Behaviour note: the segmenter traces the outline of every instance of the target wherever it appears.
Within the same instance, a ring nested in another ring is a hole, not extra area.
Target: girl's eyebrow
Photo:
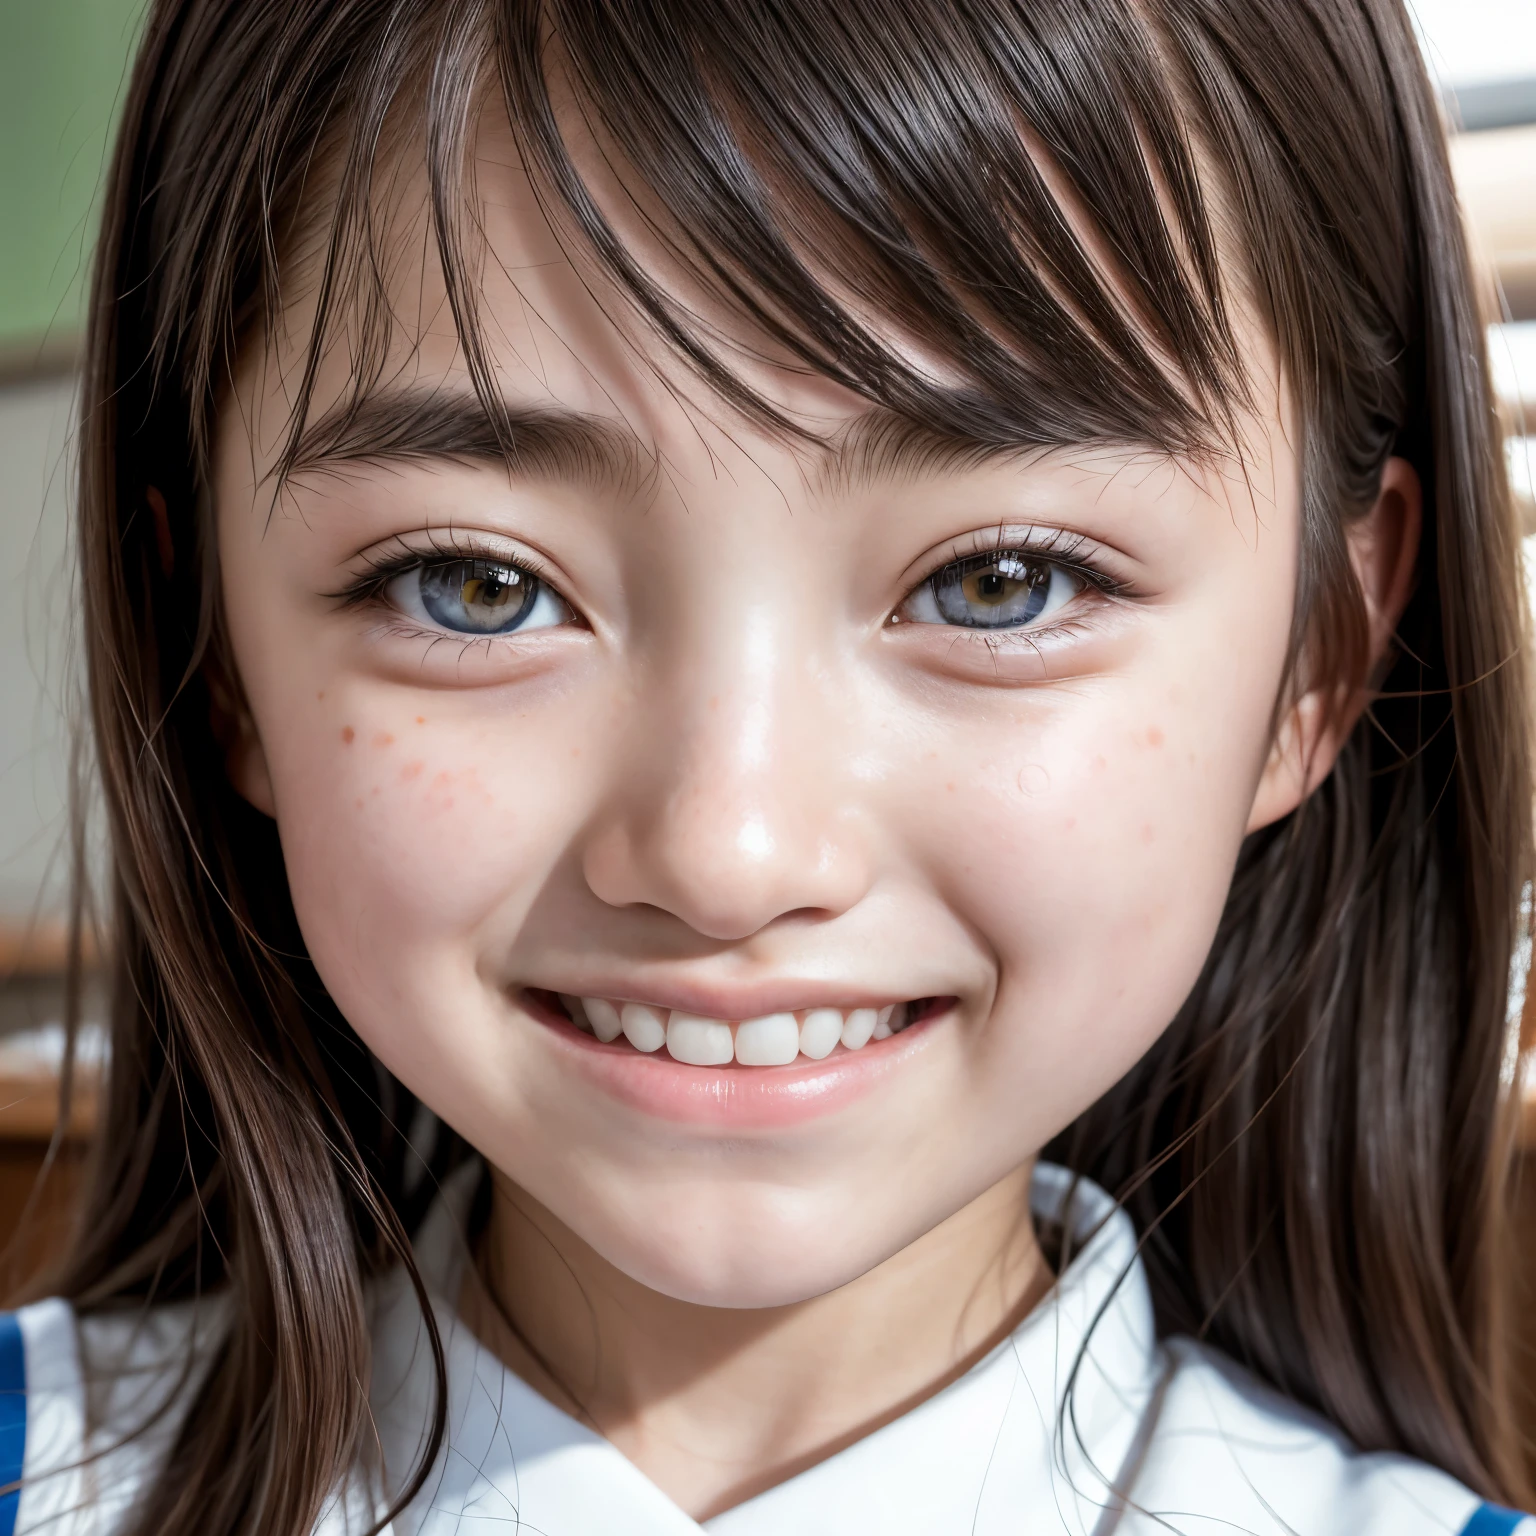
[[[553,404],[501,401],[502,431],[474,391],[408,386],[381,390],[333,406],[304,430],[279,472],[282,476],[338,470],[344,465],[442,461],[501,466],[517,477],[566,482],[596,489],[632,490],[655,463],[657,450],[628,427],[606,417]],[[881,406],[873,406],[833,435],[813,440],[822,486],[844,492],[878,481],[925,478],[1018,459],[1064,444],[994,440],[950,434]]]
[[[500,465],[519,477],[565,481],[601,488],[632,488],[655,453],[633,430],[600,416],[554,405],[502,402],[500,423],[495,422],[479,397],[471,391],[407,387],[377,391],[333,407],[303,431],[280,469],[282,476],[335,469],[347,464],[447,461]]]
[[[948,432],[879,405],[858,416],[826,443],[820,469],[823,485],[845,491],[881,481],[920,479],[1014,461],[1058,447],[1075,446],[1079,441],[1032,441],[962,435]]]

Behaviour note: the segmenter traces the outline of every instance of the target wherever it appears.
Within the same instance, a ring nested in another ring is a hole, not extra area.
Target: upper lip
[[[702,1017],[736,1021],[821,1007],[848,1009],[864,1007],[879,1008],[935,993],[893,992],[888,988],[875,988],[827,979],[768,979],[757,983],[726,985],[680,979],[637,982],[606,978],[573,985],[545,986],[546,990],[570,996],[602,998],[617,1003],[634,1002],[660,1009],[669,1009]]]

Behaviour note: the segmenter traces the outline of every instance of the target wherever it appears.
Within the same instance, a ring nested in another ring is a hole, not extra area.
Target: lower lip
[[[670,1122],[735,1130],[778,1130],[837,1112],[867,1095],[924,1048],[934,1026],[951,1011],[939,1008],[884,1041],[869,1043],[856,1052],[840,1048],[822,1061],[766,1068],[735,1065],[701,1068],[676,1061],[664,1052],[642,1053],[627,1045],[603,1044],[532,999],[523,998],[524,1005],[546,1027],[557,1047],[601,1090],[628,1107]]]

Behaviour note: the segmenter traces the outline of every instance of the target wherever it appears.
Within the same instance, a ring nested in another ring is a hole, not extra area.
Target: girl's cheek
[[[1127,1068],[1173,1016],[1198,975],[1218,923],[1241,842],[1254,779],[1252,742],[1215,699],[1206,710],[1172,702],[1152,712],[1141,708],[1090,710],[1018,731],[1016,749],[979,758],[969,779],[952,770],[913,799],[932,807],[926,833],[928,861],[947,883],[947,898],[994,956],[998,985],[986,1050],[1010,1056],[1028,1051],[1032,1069],[1043,1066],[1040,1051],[1058,1057],[1062,1083],[1084,1070],[1084,1044],[1097,1053],[1120,1049]],[[1234,729],[1213,733],[1211,721],[1224,717]]]
[[[578,787],[572,770],[580,761],[567,746],[559,769],[528,741],[548,740],[547,721],[486,720],[360,698],[322,725],[296,730],[276,774],[279,820],[294,899],[310,948],[342,965],[368,951],[370,964],[385,971],[406,969],[404,958],[430,948],[471,944],[487,923],[516,924],[554,857]]]

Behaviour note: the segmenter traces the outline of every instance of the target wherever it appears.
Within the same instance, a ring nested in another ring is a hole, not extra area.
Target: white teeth
[[[831,1053],[841,1040],[846,1039],[844,1021],[841,1009],[821,1008],[807,1011],[799,1030],[798,1041],[799,1052],[814,1060],[821,1060]],[[738,1040],[738,1059],[742,1059]]]
[[[876,1027],[878,1016],[877,1010],[870,1008],[850,1010],[841,1027],[841,1041],[846,1048],[853,1050],[861,1049],[871,1038]]]
[[[795,1060],[801,1049],[801,1033],[793,1014],[786,1011],[745,1021],[738,1025],[735,1038],[735,1059],[742,1064],[766,1066],[785,1065]]]
[[[654,1052],[667,1043],[667,1027],[660,1012],[639,1003],[625,1003],[620,1014],[622,1032],[635,1048],[646,1053]]]
[[[801,1015],[783,1011],[733,1024],[722,1019],[665,1010],[634,1002],[617,1003],[600,997],[559,996],[574,1025],[610,1044],[622,1034],[635,1049],[650,1054],[665,1046],[672,1058],[695,1066],[725,1065],[733,1061],[750,1066],[788,1065],[801,1056],[818,1061],[827,1058],[840,1044],[852,1052],[872,1041],[886,1040],[906,1026],[908,1008],[905,1004],[844,1010],[830,1007],[808,1009]]]
[[[675,1059],[684,1063],[703,1066],[724,1065],[733,1059],[733,1041],[729,1024],[719,1020],[672,1011],[665,1033],[665,1041],[669,1054]]]
[[[609,1044],[616,1039],[623,1030],[619,1012],[613,1004],[602,998],[583,998],[579,1000],[594,1033],[599,1040]]]

